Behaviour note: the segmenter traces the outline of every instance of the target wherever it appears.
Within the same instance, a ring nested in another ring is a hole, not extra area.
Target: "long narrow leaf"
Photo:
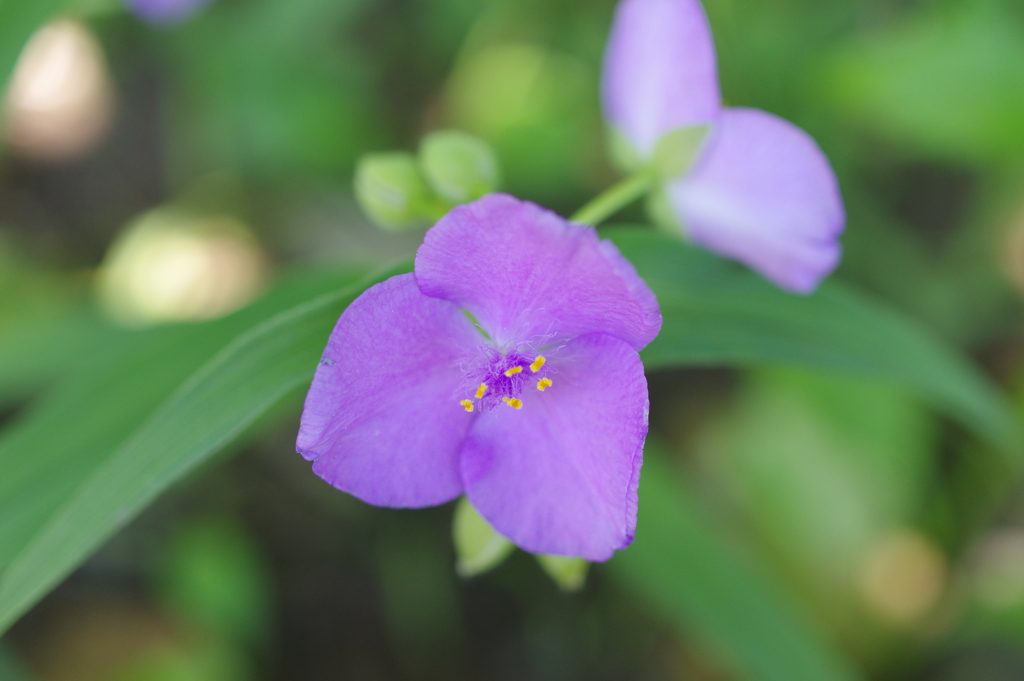
[[[331,328],[348,303],[377,277],[328,293],[270,316],[265,314],[282,303],[274,300],[228,323],[205,328],[178,327],[155,338],[141,348],[125,347],[119,360],[87,374],[36,413],[0,443],[0,466],[16,473],[0,482],[0,631],[5,628],[165,488],[234,439],[253,422],[310,379]],[[238,328],[258,314],[266,315],[257,323]],[[302,291],[307,300],[317,285]]]
[[[1020,425],[1009,403],[992,382],[963,356],[914,321],[836,281],[828,281],[812,296],[798,296],[783,292],[750,271],[664,235],[644,229],[617,228],[605,231],[657,294],[665,320],[661,334],[642,354],[647,369],[685,365],[739,365],[784,364],[852,373],[891,380],[906,387],[998,447],[1017,464],[1021,461],[1022,439]]]

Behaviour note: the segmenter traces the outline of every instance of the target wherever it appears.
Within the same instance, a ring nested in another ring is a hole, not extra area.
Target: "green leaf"
[[[860,677],[815,629],[804,613],[797,611],[780,587],[771,579],[766,569],[725,542],[721,532],[704,517],[688,488],[657,455],[657,448],[648,443],[640,490],[641,500],[636,540],[628,550],[617,553],[608,566],[613,575],[645,599],[681,629],[695,633],[744,679],[751,681],[851,681]]]
[[[22,49],[34,32],[54,14],[61,5],[60,0],[0,0],[0,92],[3,92]]]
[[[350,301],[369,285],[409,267],[404,267],[338,290],[341,276],[306,278],[279,289],[259,303],[219,322],[167,328],[128,336],[102,357],[87,358],[83,371],[43,401],[0,440],[0,590],[0,632],[169,485],[233,441],[267,411],[308,384],[332,326]]]
[[[664,318],[662,333],[641,354],[648,369],[685,365],[787,365],[830,370],[889,380],[913,392],[1001,449],[1015,463],[1021,462],[1021,426],[1009,402],[989,380],[959,352],[912,320],[831,278],[809,297],[786,293],[747,269],[662,234],[643,229],[617,228],[603,231],[603,235],[611,238],[657,295]]]
[[[83,351],[96,342],[106,342],[112,330],[89,309],[86,292],[80,278],[44,268],[27,260],[7,245],[0,233],[0,403],[24,398],[73,368]]]

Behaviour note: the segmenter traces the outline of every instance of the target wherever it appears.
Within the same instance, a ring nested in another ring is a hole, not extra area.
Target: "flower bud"
[[[427,135],[421,143],[419,154],[420,163],[427,181],[436,193],[446,200],[456,204],[472,201],[497,189],[499,182],[499,171],[495,154],[485,142],[473,136],[457,131],[439,131]]]
[[[501,564],[515,548],[513,544],[500,534],[479,514],[466,497],[462,497],[458,503],[453,520],[453,539],[458,560],[456,568],[460,576],[469,577],[484,573]]]
[[[589,562],[581,558],[547,554],[536,554],[535,557],[542,568],[561,590],[568,592],[579,591],[584,586],[589,569]]]
[[[363,210],[378,226],[388,229],[399,229],[407,227],[428,216],[429,209],[434,199],[413,156],[405,152],[388,152],[367,155],[361,158],[357,166],[354,184],[355,196]]]

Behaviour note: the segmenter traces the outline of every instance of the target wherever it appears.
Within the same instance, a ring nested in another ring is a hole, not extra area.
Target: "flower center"
[[[545,376],[548,372],[546,357],[539,355],[527,355],[517,352],[502,353],[492,348],[485,348],[483,362],[466,373],[475,386],[475,394],[459,402],[468,413],[478,409],[484,411],[503,404],[516,409],[523,408],[523,390],[531,386],[542,392],[552,385],[553,381]]]

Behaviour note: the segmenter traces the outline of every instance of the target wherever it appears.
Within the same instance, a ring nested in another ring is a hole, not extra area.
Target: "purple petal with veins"
[[[460,364],[477,351],[482,339],[461,310],[451,303],[422,295],[412,274],[396,276],[367,290],[346,309],[332,333],[306,399],[297,444],[298,451],[314,462],[313,470],[331,484],[372,504],[396,507],[416,507],[440,504],[457,497],[462,491],[457,452],[471,419],[459,408],[437,409],[438,405],[457,407],[459,390],[463,385]]]
[[[517,343],[553,342],[592,332],[613,334],[640,350],[658,334],[662,321],[655,297],[610,242],[601,243],[592,227],[570,223],[552,212],[505,194],[492,194],[472,203],[456,207],[429,231],[416,256],[415,271],[418,284],[426,295],[447,299],[470,311],[489,332],[499,347]]]

